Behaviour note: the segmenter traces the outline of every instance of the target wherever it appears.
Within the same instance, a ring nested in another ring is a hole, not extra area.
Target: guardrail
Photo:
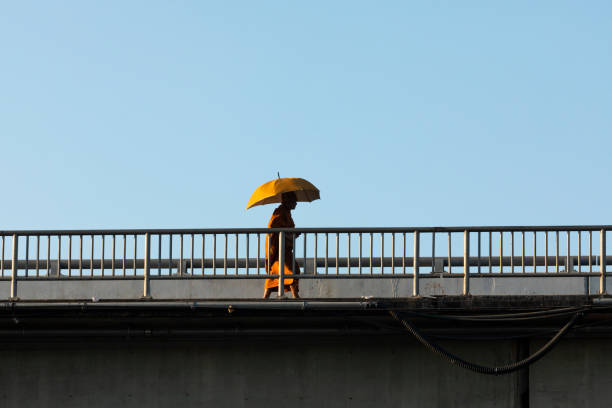
[[[370,278],[393,277],[413,279],[413,296],[419,296],[419,279],[437,276],[462,276],[464,295],[470,294],[470,276],[556,276],[560,275],[599,276],[599,293],[606,293],[607,265],[611,263],[606,237],[612,226],[594,226],[476,227],[354,228],[238,229],[77,230],[0,231],[0,280],[11,280],[11,298],[17,299],[17,281],[22,280],[122,279],[143,279],[143,297],[150,297],[150,279],[207,279],[222,278],[253,279],[278,278],[283,282],[284,276],[268,275],[264,269],[266,234],[279,233],[280,259],[284,259],[284,244],[286,237],[293,240],[295,252],[294,260],[304,272],[299,279],[324,278]],[[279,288],[279,295],[283,294],[283,284]]]

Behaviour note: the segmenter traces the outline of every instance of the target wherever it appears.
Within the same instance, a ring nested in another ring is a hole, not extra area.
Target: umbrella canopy
[[[306,180],[301,178],[280,178],[270,181],[258,187],[251,196],[247,205],[246,210],[255,206],[281,202],[283,193],[294,192],[298,202],[310,202],[320,198],[319,191],[315,186]]]

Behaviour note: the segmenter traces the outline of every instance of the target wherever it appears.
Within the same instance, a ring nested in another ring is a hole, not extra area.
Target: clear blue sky
[[[298,227],[611,224],[612,192],[612,3],[605,1],[425,2],[319,1],[309,2],[13,1],[0,5],[0,138],[3,195],[1,229],[78,228],[265,227],[273,206],[244,210],[250,194],[258,186],[279,174],[307,178],[320,188],[322,200],[298,206],[293,215]]]

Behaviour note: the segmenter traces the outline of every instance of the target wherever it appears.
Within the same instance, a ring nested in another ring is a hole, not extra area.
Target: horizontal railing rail
[[[99,229],[77,230],[0,230],[0,235],[8,236],[16,234],[22,236],[38,236],[96,235],[141,235],[146,233],[167,235],[168,234],[206,234],[263,233],[283,231],[290,231],[312,233],[383,233],[420,232],[463,232],[467,230],[471,232],[518,232],[523,231],[527,232],[562,231],[589,231],[612,230],[612,225],[569,225],[567,226],[465,226],[443,227],[344,227],[322,228],[241,228],[159,229]]]
[[[462,277],[463,281],[462,293],[470,294],[470,277],[489,276],[600,276],[599,293],[606,293],[607,266],[612,263],[606,237],[612,227],[608,225],[583,226],[404,227],[400,228],[314,228],[156,229],[0,231],[0,280],[11,280],[11,298],[17,298],[17,284],[18,280],[107,279],[142,279],[144,283],[143,296],[150,296],[150,279],[215,278],[261,279],[274,277],[283,282],[285,278],[282,268],[279,276],[271,275],[265,270],[266,238],[273,236],[278,240],[281,263],[285,256],[285,247],[292,246],[294,250],[292,270],[297,266],[303,271],[301,278],[377,278],[390,276],[413,279],[413,295],[419,295],[419,279],[440,276]],[[284,285],[280,284],[279,295],[283,295]]]

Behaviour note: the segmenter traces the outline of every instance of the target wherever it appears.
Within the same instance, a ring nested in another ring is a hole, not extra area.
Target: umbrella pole
[[[279,264],[278,293],[278,297],[280,298],[284,296],[284,276],[285,254],[285,232],[281,231],[279,234],[279,261],[278,259]]]

